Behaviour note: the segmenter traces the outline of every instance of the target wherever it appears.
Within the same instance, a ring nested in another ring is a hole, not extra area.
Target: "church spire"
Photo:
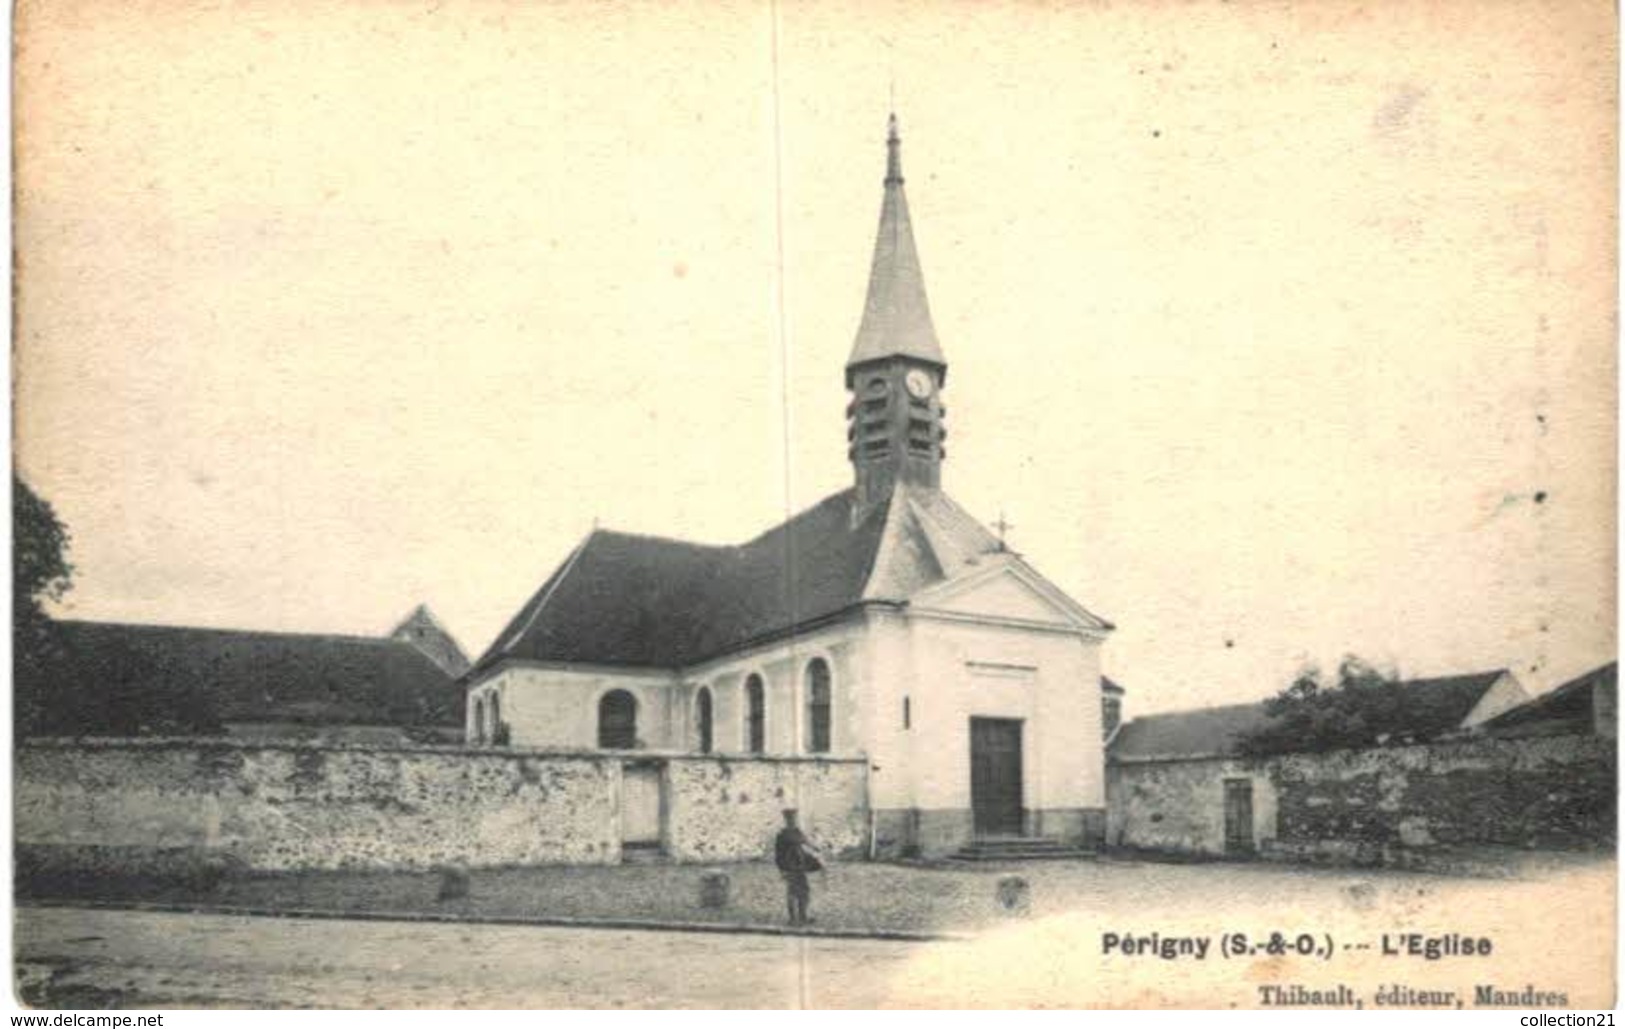
[[[900,138],[896,114],[891,112],[888,119],[888,129],[887,146],[888,150],[887,173],[884,183],[887,187],[896,186],[901,187],[904,182],[901,171]]]
[[[880,220],[873,256],[865,309],[847,365],[849,383],[855,366],[892,357],[909,357],[934,364],[945,370],[945,362],[931,319],[920,262],[914,241],[901,166],[901,144],[897,118],[893,113],[888,120],[887,163]]]
[[[888,121],[887,166],[880,219],[864,312],[845,373],[847,387],[854,395],[848,409],[848,451],[856,479],[855,519],[890,497],[899,484],[940,489],[940,468],[945,455],[945,409],[939,396],[946,377],[946,365],[931,318],[904,191],[897,120],[894,113]]]

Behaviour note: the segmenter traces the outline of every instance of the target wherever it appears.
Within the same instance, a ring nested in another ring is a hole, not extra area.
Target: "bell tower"
[[[883,200],[864,312],[846,368],[846,385],[852,396],[847,410],[849,453],[856,477],[856,512],[887,498],[899,482],[935,489],[940,487],[940,468],[945,455],[944,406],[941,399],[947,368],[932,322],[904,190],[897,118],[889,117]]]

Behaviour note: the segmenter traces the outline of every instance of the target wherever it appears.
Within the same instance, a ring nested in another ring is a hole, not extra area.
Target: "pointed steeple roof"
[[[915,245],[901,170],[900,139],[895,113],[889,117],[887,142],[888,156],[882,207],[863,317],[848,362],[848,367],[891,356],[907,356],[945,366],[946,362],[937,339],[929,309],[920,262]]]

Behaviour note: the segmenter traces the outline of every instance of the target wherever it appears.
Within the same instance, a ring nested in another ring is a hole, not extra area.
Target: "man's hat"
[[[792,807],[782,809],[782,815],[790,816],[798,814],[798,810]]]

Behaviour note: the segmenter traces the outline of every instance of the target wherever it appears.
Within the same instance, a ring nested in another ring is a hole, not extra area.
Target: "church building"
[[[943,491],[947,361],[933,325],[906,201],[896,117],[889,124],[882,206],[865,306],[844,375],[849,392],[847,444],[853,484],[743,544],[716,546],[595,529],[564,560],[467,673],[467,735],[472,744],[627,751],[657,762],[660,753],[702,753],[765,760],[824,756],[867,760],[876,853],[940,855],[989,838],[1042,837],[1074,845],[1103,839],[1105,802],[1100,651],[1112,625],[1063,593]]]

